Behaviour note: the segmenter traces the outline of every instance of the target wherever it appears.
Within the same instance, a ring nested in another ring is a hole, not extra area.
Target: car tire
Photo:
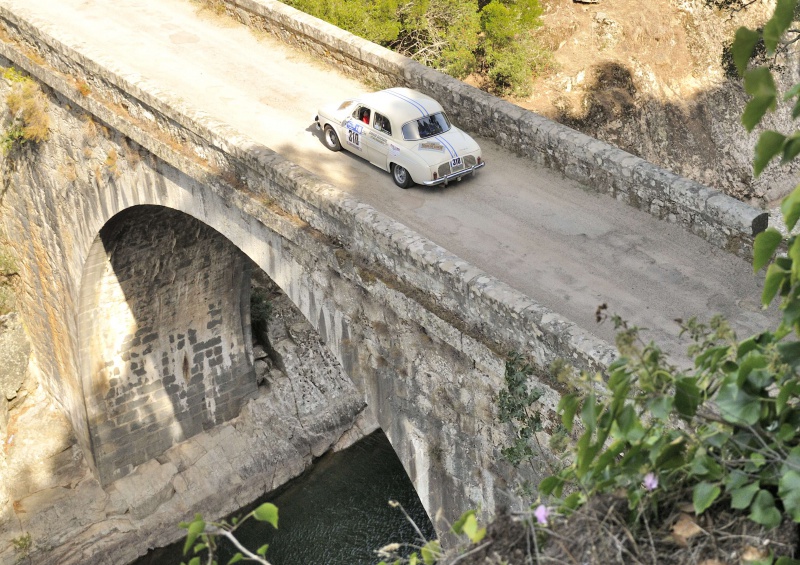
[[[338,136],[333,128],[329,125],[325,125],[323,132],[323,141],[326,147],[330,150],[335,152],[341,150],[341,145]]]
[[[408,171],[403,167],[397,164],[392,164],[391,171],[393,180],[395,184],[401,188],[405,189],[409,187],[414,183]]]

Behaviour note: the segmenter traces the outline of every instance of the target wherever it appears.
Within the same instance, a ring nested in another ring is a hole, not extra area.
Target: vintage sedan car
[[[347,100],[338,105],[320,110],[315,118],[316,125],[323,133],[323,143],[333,152],[344,148],[366,159],[375,165],[391,173],[395,184],[404,189],[415,183],[428,186],[444,184],[471,174],[485,165],[478,144],[467,134],[450,123],[441,105],[429,96],[407,88],[391,88]]]

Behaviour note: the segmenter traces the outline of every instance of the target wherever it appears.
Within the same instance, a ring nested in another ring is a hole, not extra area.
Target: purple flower
[[[534,511],[534,515],[538,523],[542,525],[546,525],[548,517],[549,517],[550,511],[544,504],[540,504]]]
[[[658,477],[652,472],[650,472],[645,475],[643,483],[645,490],[650,491],[655,490],[658,486]]]

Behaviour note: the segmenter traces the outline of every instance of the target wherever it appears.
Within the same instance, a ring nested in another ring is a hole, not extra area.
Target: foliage
[[[573,509],[597,493],[625,491],[631,508],[640,510],[645,499],[655,504],[659,498],[689,488],[695,512],[699,515],[715,504],[725,504],[748,515],[751,520],[770,528],[779,525],[786,516],[800,523],[800,307],[800,237],[785,237],[772,228],[756,236],[754,247],[754,271],[768,267],[761,301],[766,308],[779,295],[782,318],[777,327],[740,341],[722,318],[715,317],[706,325],[691,319],[681,327],[693,340],[689,352],[695,366],[685,371],[670,365],[656,344],[643,342],[638,329],[613,318],[619,332],[617,344],[621,357],[610,366],[607,384],[599,375],[582,374],[575,384],[577,390],[563,397],[558,407],[565,428],[579,433],[571,465],[540,483],[540,492],[560,497],[565,509]],[[749,131],[781,100],[794,101],[793,118],[800,118],[800,84],[781,96],[767,67],[748,68],[749,59],[762,39],[768,54],[774,54],[790,25],[799,0],[778,0],[775,13],[761,32],[739,28],[731,52],[750,98],[741,120]],[[777,155],[786,163],[800,154],[800,131],[787,135],[768,130],[760,135],[753,166],[757,175]],[[794,229],[800,216],[800,185],[784,201],[781,208],[788,230]],[[774,257],[783,244],[788,253]],[[775,563],[791,563],[786,557]]]
[[[460,78],[476,72],[487,81],[489,90],[501,93],[528,94],[532,72],[542,72],[548,68],[551,60],[547,52],[533,41],[531,32],[541,25],[541,7],[538,0],[493,0],[487,3],[479,0],[424,0],[402,3],[394,0],[288,0],[290,5],[371,41],[393,49],[416,60]]]
[[[31,142],[36,143],[47,140],[49,136],[50,119],[47,110],[47,99],[38,84],[29,77],[24,76],[12,67],[4,71],[3,75],[5,79],[11,82],[11,90],[6,97],[6,102],[10,115],[6,129],[0,141],[0,146],[6,154],[15,148]]]
[[[183,551],[184,556],[191,552],[194,556],[187,563],[182,565],[218,565],[215,556],[217,551],[220,536],[229,540],[239,551],[228,561],[228,565],[240,562],[254,562],[264,565],[270,565],[265,556],[269,545],[263,545],[254,552],[250,551],[240,543],[234,534],[238,527],[251,518],[267,523],[278,529],[278,509],[273,503],[264,503],[241,518],[233,518],[230,523],[224,520],[219,522],[205,522],[200,514],[196,514],[194,519],[190,522],[182,522],[179,526],[187,530],[187,535]],[[204,560],[199,554],[206,552]]]
[[[14,538],[10,541],[14,547],[15,553],[19,554],[22,557],[27,556],[31,549],[33,544],[32,537],[30,533],[25,534]]]
[[[529,461],[535,454],[531,446],[531,441],[534,437],[535,433],[542,430],[542,422],[539,412],[533,408],[542,395],[542,390],[530,386],[530,379],[534,372],[534,368],[516,353],[509,356],[506,362],[505,377],[505,388],[499,392],[497,398],[498,418],[501,423],[511,423],[515,431],[515,439],[511,445],[502,449],[503,456],[514,466],[518,466],[524,461]]]

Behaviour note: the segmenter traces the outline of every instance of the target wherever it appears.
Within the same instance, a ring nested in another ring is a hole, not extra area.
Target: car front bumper
[[[486,165],[485,161],[481,161],[475,165],[433,180],[420,183],[426,186],[435,186],[441,184],[447,185],[451,181],[455,179],[459,180],[463,177],[469,174],[473,174],[478,169]]]

